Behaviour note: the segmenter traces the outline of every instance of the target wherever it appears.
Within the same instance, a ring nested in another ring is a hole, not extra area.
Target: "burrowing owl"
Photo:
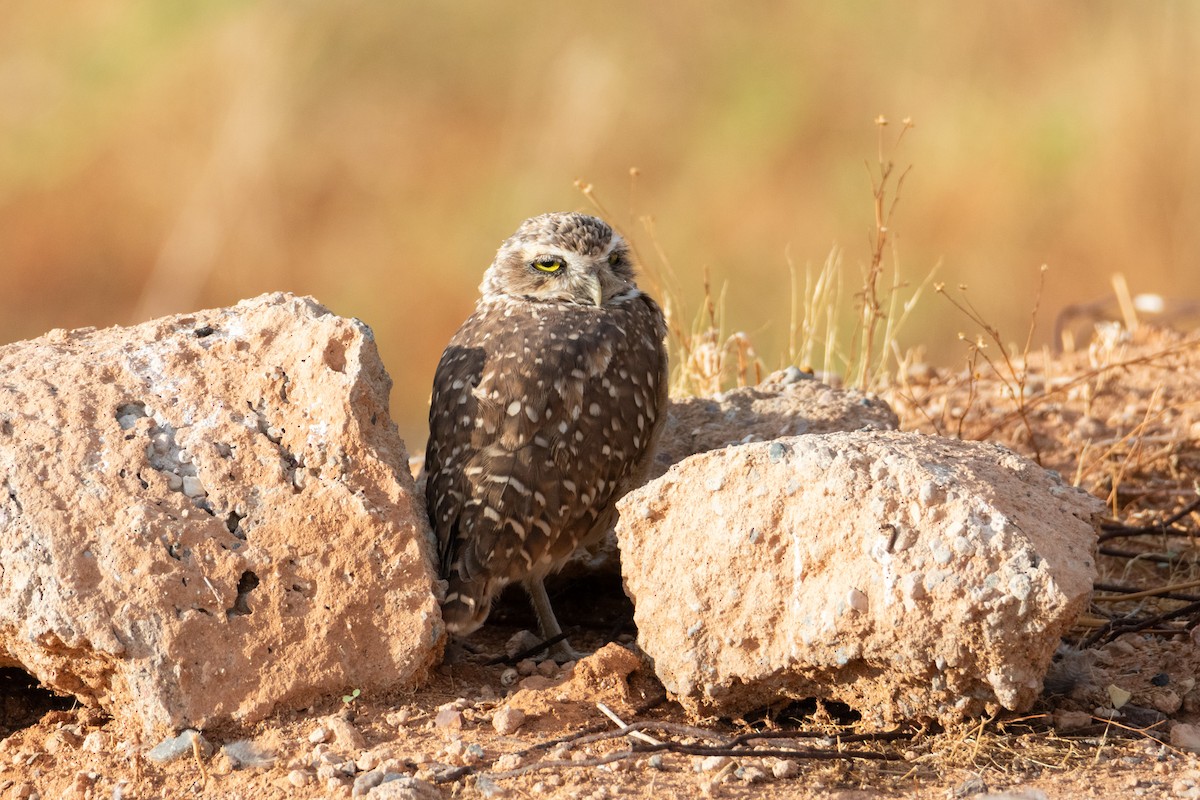
[[[483,624],[499,591],[510,582],[522,581],[529,592],[545,637],[561,633],[543,586],[544,576],[557,570],[579,546],[596,542],[613,523],[616,501],[644,477],[665,417],[667,382],[664,320],[658,305],[635,285],[630,248],[603,220],[578,213],[552,213],[528,219],[501,246],[484,276],[475,312],[464,322],[445,349],[434,378],[426,459],[428,508],[439,546],[440,572],[449,584],[442,610],[449,631],[465,636]]]

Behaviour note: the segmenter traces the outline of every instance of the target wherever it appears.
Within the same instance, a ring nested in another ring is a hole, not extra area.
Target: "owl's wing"
[[[603,309],[515,306],[500,314],[479,310],[462,327],[445,352],[437,372],[430,416],[431,430],[427,456],[429,510],[439,542],[440,567],[444,577],[455,571],[463,581],[488,573],[510,581],[548,570],[611,519],[614,499],[630,485],[631,476],[644,470],[664,411],[666,372],[661,315],[650,299],[640,295],[631,302]]]

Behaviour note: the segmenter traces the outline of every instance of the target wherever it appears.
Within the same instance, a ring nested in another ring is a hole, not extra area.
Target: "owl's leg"
[[[544,639],[550,639],[560,636],[562,632],[553,610],[542,578],[538,577],[531,577],[523,583],[530,597],[532,605],[538,620],[540,630]],[[577,661],[585,656],[575,650],[565,638],[551,647],[551,657],[561,663],[567,661]]]

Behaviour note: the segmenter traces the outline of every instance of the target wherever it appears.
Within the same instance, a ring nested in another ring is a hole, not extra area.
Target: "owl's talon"
[[[558,664],[562,664],[568,662],[581,660],[591,654],[590,652],[581,652],[576,650],[570,645],[569,641],[564,639],[551,647],[549,657]]]

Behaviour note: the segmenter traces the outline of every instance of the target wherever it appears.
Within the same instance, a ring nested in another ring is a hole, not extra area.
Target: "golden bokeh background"
[[[787,351],[792,264],[820,266],[834,245],[842,248],[849,286],[869,259],[873,219],[867,164],[877,159],[876,115],[916,122],[893,154],[900,167],[911,165],[892,226],[903,275],[918,283],[940,261],[938,280],[968,284],[971,299],[1006,336],[1023,340],[1043,262],[1049,265],[1039,341],[1046,342],[1056,309],[1107,295],[1113,273],[1124,273],[1133,291],[1187,300],[1200,294],[1200,3],[1175,2],[817,3],[748,2],[718,6],[669,0],[595,3],[209,2],[75,0],[52,4],[6,3],[0,34],[0,342],[37,336],[51,328],[127,324],[279,290],[311,294],[338,313],[369,322],[394,380],[393,413],[412,451],[422,448],[430,380],[442,346],[473,305],[479,278],[501,240],[526,216],[549,210],[594,208],[574,182],[589,182],[615,224],[636,238],[651,270],[664,252],[678,278],[678,308],[699,308],[704,268],[725,292],[725,323],[748,333],[768,366],[779,367]],[[945,364],[962,362],[964,318],[943,298],[927,292],[899,338]]]

